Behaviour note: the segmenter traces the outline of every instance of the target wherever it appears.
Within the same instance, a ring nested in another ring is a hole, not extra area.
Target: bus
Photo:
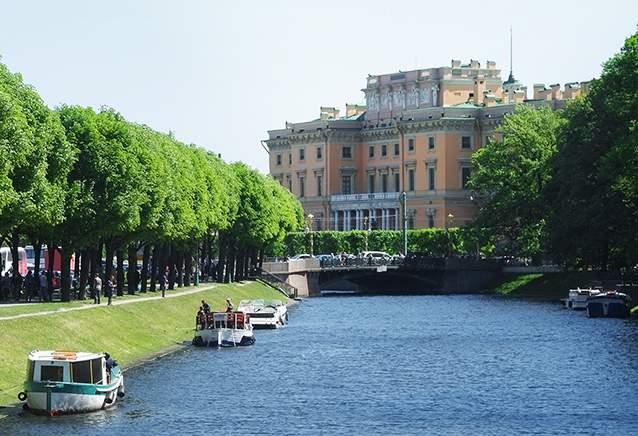
[[[0,264],[3,277],[13,266],[13,259],[10,247],[0,247]],[[27,254],[25,249],[19,246],[18,251],[18,267],[17,269],[21,276],[26,276],[28,271],[27,260]]]

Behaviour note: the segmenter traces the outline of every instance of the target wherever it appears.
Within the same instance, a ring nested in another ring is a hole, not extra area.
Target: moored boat
[[[575,310],[585,310],[587,307],[587,299],[592,296],[598,295],[601,290],[590,288],[585,289],[577,288],[575,289],[570,289],[569,291],[568,298],[563,300],[566,307]]]
[[[196,331],[192,343],[196,346],[213,346],[224,347],[245,346],[254,344],[255,340],[252,327],[249,316],[242,312],[237,311],[233,312],[213,312],[196,317]]]
[[[628,317],[630,314],[630,306],[631,298],[627,294],[615,291],[610,291],[608,292],[603,292],[596,295],[592,296],[587,299],[587,313],[589,317],[601,317],[624,318]]]
[[[284,326],[287,322],[288,318],[287,307],[281,300],[267,300],[259,299],[257,300],[242,300],[238,306],[238,310],[246,313],[249,317],[251,325],[255,328],[279,328]]]
[[[124,396],[124,380],[122,372],[117,364],[108,354],[102,353],[55,351],[41,351],[35,350],[28,355],[27,376],[24,386],[24,391],[18,395],[19,401],[25,401],[23,408],[39,413],[44,413],[52,416],[69,413],[88,412],[107,408],[114,405],[118,397]]]

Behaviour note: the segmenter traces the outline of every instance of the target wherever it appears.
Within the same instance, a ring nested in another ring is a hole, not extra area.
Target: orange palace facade
[[[402,229],[400,192],[407,193],[406,214],[409,228],[463,226],[473,219],[476,208],[466,184],[472,172],[471,155],[497,134],[496,130],[506,114],[513,112],[516,104],[546,105],[556,109],[588,88],[587,82],[565,84],[564,89],[557,85],[534,84],[533,99],[527,99],[527,89],[515,80],[512,73],[504,83],[494,62],[488,61],[484,68],[475,59],[466,65],[454,59],[449,67],[430,68],[368,77],[364,92],[367,105],[346,105],[345,117],[334,107],[321,107],[319,118],[308,122],[287,123],[284,129],[268,131],[269,137],[265,142],[269,150],[270,175],[296,195],[302,204],[306,214],[313,214],[312,230]]]

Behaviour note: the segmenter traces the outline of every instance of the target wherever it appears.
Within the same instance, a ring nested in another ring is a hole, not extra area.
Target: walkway
[[[115,300],[112,304],[113,306],[118,305],[130,304],[135,303],[154,300],[159,300],[167,298],[173,298],[197,293],[209,290],[214,288],[219,284],[211,284],[207,286],[178,292],[167,293],[165,297],[157,296],[144,297],[135,299],[119,301]],[[93,309],[106,306],[106,304],[97,305],[95,304],[86,304],[78,307],[62,308],[52,310],[14,315],[10,316],[0,317],[0,321],[29,317],[42,316],[54,314],[70,312],[71,311]]]

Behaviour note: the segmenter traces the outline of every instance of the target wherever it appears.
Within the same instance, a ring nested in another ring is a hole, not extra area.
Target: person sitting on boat
[[[111,358],[110,354],[106,352],[104,354],[105,359],[105,363],[107,374],[107,383],[110,384],[111,372],[114,367],[118,365],[117,361]]]
[[[233,312],[233,306],[232,302],[230,298],[227,298],[226,301],[226,312]]]
[[[196,322],[197,326],[202,329],[205,328],[206,324],[206,315],[202,306],[200,306],[199,310],[196,316]]]
[[[204,313],[206,314],[210,312],[210,307],[206,301],[204,300],[201,301],[202,305],[200,308],[203,312]]]

